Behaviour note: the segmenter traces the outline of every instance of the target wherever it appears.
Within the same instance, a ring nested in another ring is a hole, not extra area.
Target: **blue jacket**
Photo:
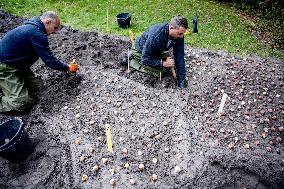
[[[148,66],[158,67],[162,67],[161,60],[160,58],[163,52],[168,50],[173,47],[173,53],[176,67],[177,71],[178,81],[182,81],[185,80],[185,75],[186,69],[185,71],[184,50],[184,38],[172,39],[169,35],[169,26],[168,22],[163,24],[157,24],[151,27],[138,38],[135,41],[135,49],[142,53],[141,63]]]
[[[28,71],[34,62],[35,63],[38,59],[40,57],[45,64],[49,67],[56,70],[64,71],[68,71],[68,65],[63,63],[54,56],[50,49],[47,35],[44,24],[42,22],[39,17],[35,17],[30,20],[26,21],[24,24],[6,33],[4,37],[0,41],[0,63],[4,63],[17,69],[21,71]]]

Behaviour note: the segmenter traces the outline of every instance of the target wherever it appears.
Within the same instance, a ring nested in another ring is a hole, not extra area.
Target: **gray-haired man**
[[[30,86],[33,86],[36,80],[34,75],[30,68],[38,59],[40,57],[47,66],[56,70],[63,71],[76,72],[78,68],[78,64],[72,64],[68,65],[55,58],[49,47],[48,37],[47,36],[60,30],[60,20],[56,13],[49,11],[42,14],[41,17],[35,17],[27,21],[22,25],[6,33],[4,37],[0,41],[0,88],[3,93],[0,103],[0,112],[5,112],[15,110],[20,111],[25,109],[31,104],[33,99],[31,98],[28,90]]]

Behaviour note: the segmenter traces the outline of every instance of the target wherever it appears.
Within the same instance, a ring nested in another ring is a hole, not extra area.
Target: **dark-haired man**
[[[36,78],[34,74],[29,68],[38,60],[39,56],[45,64],[49,67],[56,70],[63,71],[75,72],[79,69],[77,64],[70,64],[68,65],[55,58],[49,47],[48,37],[47,36],[60,30],[60,20],[56,13],[49,11],[44,13],[39,17],[35,17],[27,21],[22,25],[6,33],[4,37],[0,41],[0,90],[2,90],[3,95],[0,100],[0,112],[17,111],[22,111],[32,104],[33,99],[30,96],[28,89],[35,84]]]
[[[184,58],[184,34],[187,30],[188,26],[188,23],[186,18],[182,16],[174,16],[169,23],[158,24],[154,25],[144,32],[141,37],[137,38],[135,41],[135,48],[131,50],[130,60],[130,66],[138,70],[158,77],[165,74],[168,69],[174,68],[176,69],[178,85],[179,87],[184,88],[187,86],[186,75],[185,63]],[[173,58],[166,52],[173,48]],[[124,58],[121,64],[123,65],[127,65],[127,58]]]

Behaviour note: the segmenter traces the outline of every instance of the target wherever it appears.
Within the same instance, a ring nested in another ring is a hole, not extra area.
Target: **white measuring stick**
[[[176,70],[175,72],[175,67],[171,67],[171,70],[174,78],[177,79]]]
[[[108,9],[107,7],[107,21],[106,19],[107,23],[106,22],[107,26],[107,33],[109,30],[109,24],[108,21],[109,17],[108,13],[109,15]]]
[[[228,95],[225,93],[223,93],[223,94],[220,105],[218,111],[217,115],[219,115],[223,113],[223,111],[226,99]]]
[[[128,59],[128,74],[130,71],[130,62],[129,51],[129,47],[128,50],[128,55],[127,53]]]

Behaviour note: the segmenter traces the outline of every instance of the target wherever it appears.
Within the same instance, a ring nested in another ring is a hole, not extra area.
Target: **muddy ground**
[[[121,53],[125,53],[130,45],[129,39],[117,36],[102,34],[96,31],[83,32],[65,26],[59,33],[50,37],[51,49],[57,57],[66,62],[75,58],[81,68],[76,75],[50,70],[40,59],[32,68],[34,72],[42,76],[44,84],[37,92],[38,101],[30,111],[22,114],[2,114],[0,118],[1,122],[15,116],[21,117],[36,149],[24,162],[12,163],[0,157],[0,188],[163,188],[252,188],[263,189],[284,187],[284,159],[283,136],[284,114],[283,81],[284,63],[274,58],[263,58],[252,56],[244,58],[231,55],[223,51],[211,52],[205,49],[186,47],[186,63],[189,86],[182,95],[173,78],[168,76],[160,80],[131,69],[130,73],[118,63]],[[0,11],[0,36],[22,23],[23,19]],[[107,150],[105,123],[110,125],[113,148],[113,154]],[[224,107],[224,115],[216,116],[223,93],[229,94]],[[110,184],[110,179],[115,179],[115,187]],[[87,181],[82,181],[83,174],[88,176]],[[153,174],[157,174],[157,180],[153,182]],[[139,169],[140,164],[144,164],[144,169]]]

